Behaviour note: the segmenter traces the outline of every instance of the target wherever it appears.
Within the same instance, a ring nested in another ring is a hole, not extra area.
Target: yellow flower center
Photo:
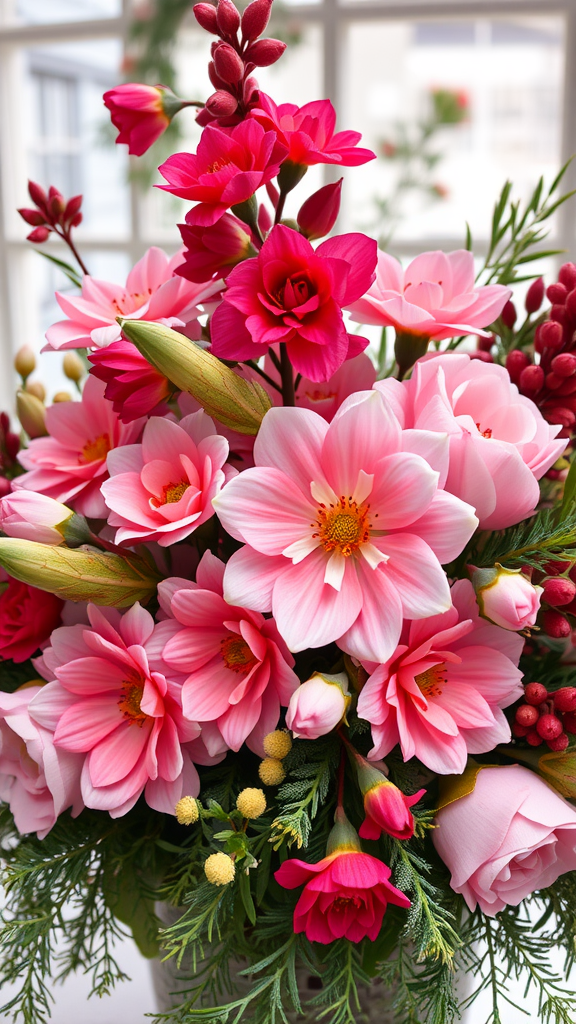
[[[230,160],[219,158],[207,167],[206,173],[216,173],[231,162]]]
[[[236,673],[247,674],[256,663],[257,660],[246,641],[238,634],[232,632],[221,641],[221,652],[223,660],[227,668]]]
[[[124,681],[121,690],[121,697],[118,702],[118,706],[123,715],[129,722],[129,724],[137,724],[140,728],[149,717],[141,709],[141,703],[144,687],[144,683],[141,678],[133,678]]]
[[[350,498],[341,496],[338,502],[329,506],[321,505],[318,510],[318,518],[316,524],[319,531],[312,536],[319,538],[321,544],[325,551],[330,552],[337,550],[346,557],[352,555],[361,545],[369,540],[370,533],[369,512],[369,504],[359,505]]]
[[[178,483],[170,483],[163,488],[163,492],[164,504],[175,503],[180,500],[191,484],[183,480]]]
[[[443,689],[447,682],[446,669],[446,664],[442,663],[432,667],[421,673],[415,676],[415,681],[424,696],[428,699],[434,697],[438,697],[442,695]]]
[[[88,463],[105,459],[112,446],[110,442],[109,433],[98,436],[95,440],[88,441],[83,447],[79,459],[79,463]]]

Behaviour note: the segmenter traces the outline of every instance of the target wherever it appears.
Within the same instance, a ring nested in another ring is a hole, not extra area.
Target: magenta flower
[[[500,285],[480,286],[475,284],[474,258],[471,252],[459,250],[448,253],[440,251],[423,253],[414,259],[404,272],[398,260],[386,253],[379,251],[376,279],[365,295],[357,301],[346,304],[352,313],[352,319],[364,324],[395,327],[397,331],[426,336],[436,341],[462,334],[473,334],[487,337],[488,333],[482,329],[497,319],[512,291]]]
[[[187,335],[200,337],[199,316],[213,308],[210,303],[207,307],[201,306],[220,291],[221,283],[198,286],[175,274],[182,261],[182,251],[170,258],[159,248],[151,247],[129,273],[125,286],[85,276],[82,282],[82,294],[78,296],[56,292],[56,298],[67,319],[53,324],[46,333],[47,344],[44,350],[64,350],[78,348],[101,348],[121,338],[122,334],[117,320],[119,316],[163,323],[168,326],[179,327],[188,326]]]
[[[53,741],[56,749],[84,755],[81,773],[81,792],[86,807],[109,811],[112,817],[119,817],[131,809],[143,792],[149,805],[160,812],[173,813],[175,804],[183,794],[197,796],[200,782],[186,745],[200,736],[200,726],[183,718],[179,682],[168,679],[159,654],[153,617],[136,602],[124,615],[115,610],[87,607],[91,628],[81,625],[57,628],[37,665],[51,681],[30,701],[29,714],[37,724],[54,733]]]
[[[50,436],[35,439],[19,453],[19,460],[27,472],[13,480],[14,490],[22,488],[40,492],[58,501],[72,505],[76,511],[90,518],[105,518],[107,512],[99,487],[107,476],[106,458],[110,449],[130,445],[139,438],[143,422],[139,420],[124,426],[104,396],[104,384],[90,376],[86,382],[80,402],[57,403],[46,411],[46,425]]]
[[[166,418],[152,417],[145,425],[141,443],[128,446],[110,454],[108,465],[110,477],[102,486],[102,495],[111,513],[108,518],[109,525],[117,528],[116,543],[125,544],[146,541],[157,541],[162,548],[184,539],[215,513],[211,503],[225,481],[235,471],[225,464],[229,449],[227,440],[216,432],[213,422],[202,410],[184,418],[178,423]]]
[[[196,154],[181,153],[175,154],[159,167],[160,172],[169,184],[156,186],[184,199],[199,202],[187,215],[188,224],[210,226],[220,219],[228,209],[249,199],[259,187],[272,180],[277,174],[287,151],[273,131],[265,131],[256,121],[246,120],[226,132],[211,125],[204,128]]]
[[[232,606],[223,599],[224,564],[207,550],[197,568],[196,583],[170,578],[159,585],[160,602],[173,620],[160,624],[168,638],[161,655],[168,666],[185,676],[182,691],[182,703],[185,716],[201,723],[212,722],[216,724],[227,746],[237,752],[245,741],[251,750],[264,757],[263,738],[277,727],[281,706],[287,706],[300,681],[293,670],[294,661],[279,633],[274,620],[245,608]]]
[[[378,391],[356,393],[345,401],[330,424],[314,412],[293,408],[271,409],[265,416],[254,446],[255,468],[244,471],[226,485],[213,503],[226,531],[247,545],[232,556],[225,571],[225,600],[264,611],[272,609],[278,627],[290,650],[298,651],[336,641],[346,651],[358,657],[386,662],[398,643],[403,617],[422,619],[449,609],[451,603],[448,583],[440,562],[449,562],[460,553],[478,524],[471,507],[438,489],[439,471],[447,456],[447,440],[427,432],[403,432]]]
[[[210,281],[216,274],[224,278],[237,263],[255,253],[246,225],[226,212],[215,224],[206,227],[198,225],[194,226],[188,223],[178,225],[184,246],[183,256],[184,261],[175,272],[186,279],[196,282]]]
[[[346,360],[358,354],[368,344],[367,340],[347,333],[341,309],[365,291],[372,280],[376,258],[376,242],[359,233],[337,236],[327,240],[316,249],[298,232],[282,225],[274,227],[256,258],[244,261],[230,273],[223,301],[211,319],[212,352],[223,359],[244,360],[261,357],[274,344],[285,341],[290,359],[296,371],[313,381],[326,381]]]
[[[267,94],[260,92],[258,106],[250,111],[250,116],[260,123],[267,131],[274,130],[278,138],[288,149],[287,160],[295,164],[307,166],[318,164],[336,164],[342,166],[357,166],[376,158],[373,151],[357,147],[362,134],[352,131],[334,132],[336,124],[336,112],[331,102],[327,99],[310,102],[301,107],[291,103],[285,103],[278,106]]]
[[[484,753],[511,739],[510,727],[501,709],[515,702],[523,693],[518,662],[523,646],[523,638],[480,618],[472,584],[467,580],[459,580],[451,588],[453,607],[444,613],[410,625],[402,642],[386,663],[376,666],[364,663],[371,674],[359,697],[358,715],[371,723],[374,746],[369,755],[373,759],[384,757],[399,742],[405,762],[415,756],[434,772],[441,774],[459,774],[465,770],[468,753]]]
[[[178,102],[169,91],[157,86],[151,86],[140,83],[125,83],[105,92],[103,96],[105,106],[109,109],[112,123],[120,132],[115,142],[128,144],[129,153],[139,156],[145,153],[170,124],[171,116],[165,111],[164,96],[175,105],[174,113],[178,107]]]
[[[168,379],[145,359],[131,342],[121,339],[102,349],[97,350],[88,355],[88,360],[92,363],[91,374],[106,384],[104,395],[106,399],[112,403],[114,411],[123,422],[127,423],[151,413],[168,398],[173,389]]]

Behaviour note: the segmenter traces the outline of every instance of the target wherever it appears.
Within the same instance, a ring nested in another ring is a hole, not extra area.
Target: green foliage
[[[311,822],[316,816],[321,805],[325,814],[330,812],[330,805],[325,805],[331,781],[334,779],[340,756],[340,745],[337,737],[331,735],[312,744],[306,741],[297,742],[285,762],[289,772],[289,779],[278,791],[278,800],[282,807],[272,823],[272,837],[276,851],[285,843],[289,847],[296,843],[298,848],[308,845],[312,827]]]
[[[506,530],[489,534],[478,534],[471,551],[467,553],[467,560],[479,567],[493,566],[497,562],[510,569],[519,568],[524,565],[540,568],[551,560],[576,561],[576,510],[567,511],[557,507],[552,509],[543,509],[530,519]]]
[[[38,678],[38,674],[31,661],[32,660],[28,660],[17,664],[12,661],[0,662],[0,690],[4,692],[13,692],[25,683]]]

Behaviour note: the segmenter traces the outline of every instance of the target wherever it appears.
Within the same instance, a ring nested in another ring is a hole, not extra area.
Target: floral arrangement
[[[474,991],[492,990],[491,1024],[505,1021],[509,977],[522,977],[542,1021],[569,1024],[574,996],[549,959],[554,948],[565,950],[567,978],[576,946],[576,472],[571,463],[576,420],[576,265],[566,262],[551,285],[523,273],[541,255],[546,220],[567,197],[541,183],[523,208],[506,185],[494,212],[491,244],[478,274],[471,249],[421,253],[406,268],[363,233],[330,234],[337,220],[343,179],[322,186],[288,219],[285,204],[312,164],[354,167],[374,158],[355,131],[338,131],[329,101],[278,105],[258,88],[253,72],[280,59],[285,43],[264,37],[273,0],[253,0],[240,15],[232,0],[196,4],[196,21],[213,37],[209,75],[215,90],[196,115],[203,132],[196,152],[171,155],[160,168],[163,189],[190,202],[176,256],[150,248],[121,286],[90,276],[72,235],[81,218],[81,199],[29,184],[33,207],[20,211],[36,244],[58,234],[77,262],[62,265],[74,289],[56,295],[64,318],[48,329],[46,349],[64,353],[64,369],[79,395],[59,394],[47,409],[30,350],[18,352],[20,435],[0,418],[0,797],[7,910],[1,935],[3,981],[21,985],[3,1009],[33,1024],[49,1016],[48,979],[82,968],[100,996],[123,976],[112,955],[114,939],[127,924],[144,955],[178,963],[184,984],[166,1020],[287,1022],[292,1012],[336,1024],[360,1021],[362,994],[379,979],[398,1022],[444,1024],[457,1018],[456,969],[472,971]],[[188,103],[161,86],[127,84],[104,94],[120,142],[141,155]],[[372,361],[361,324],[382,329],[382,348]],[[159,902],[172,906],[176,923],[160,927]],[[314,981],[312,999],[304,1001],[301,972]],[[520,323],[517,284],[529,281]]]

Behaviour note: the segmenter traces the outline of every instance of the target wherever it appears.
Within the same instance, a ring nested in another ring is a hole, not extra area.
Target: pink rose
[[[348,691],[346,674],[328,675],[315,673],[312,677],[297,688],[291,697],[286,717],[286,725],[293,733],[295,737],[313,740],[330,732],[338,726],[345,714],[350,701]]]
[[[505,629],[519,631],[534,625],[538,614],[543,588],[539,586],[534,586],[520,570],[509,570],[497,564],[495,568],[483,569],[475,569],[472,573],[472,580],[476,593],[481,615]]]
[[[451,888],[462,894],[471,911],[479,904],[485,914],[493,916],[508,906],[516,906],[531,893],[551,885],[562,874],[576,869],[576,810],[535,774],[522,766],[485,767],[479,772],[474,791],[439,810],[432,840],[451,873]]]

